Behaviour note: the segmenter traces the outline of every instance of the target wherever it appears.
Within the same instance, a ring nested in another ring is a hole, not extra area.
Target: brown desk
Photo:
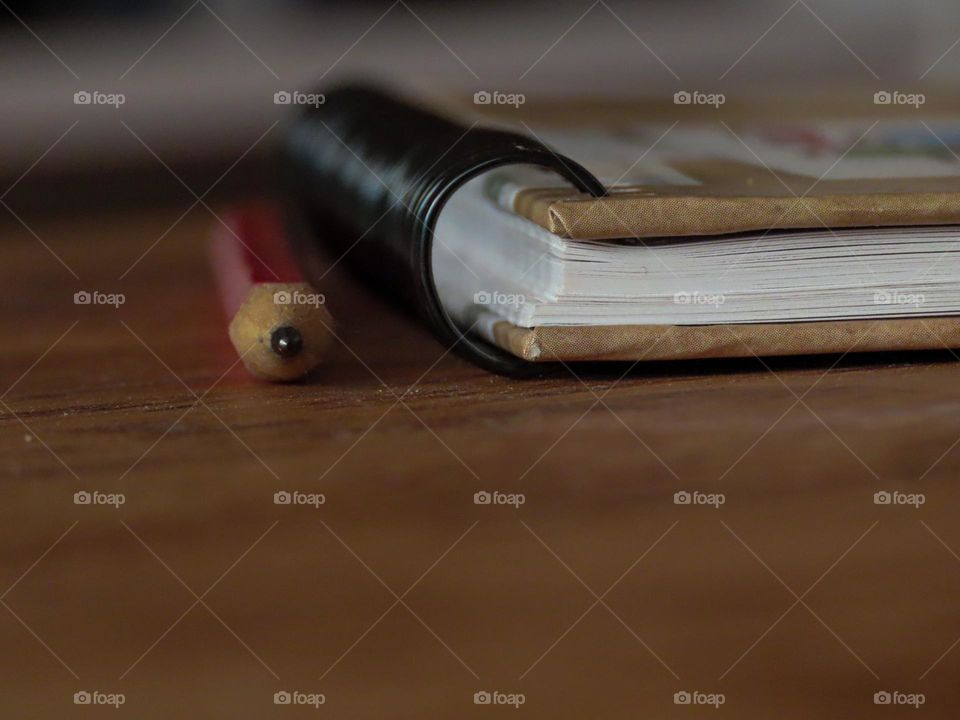
[[[125,694],[124,713],[136,717],[286,717],[298,710],[272,704],[276,690],[325,694],[316,717],[489,717],[514,710],[473,705],[475,691],[525,694],[519,717],[638,717],[839,718],[913,715],[913,709],[875,707],[875,691],[924,692],[923,717],[955,717],[960,698],[960,528],[957,523],[960,413],[956,360],[947,353],[902,358],[786,361],[660,366],[640,368],[618,382],[621,369],[522,383],[483,373],[453,357],[410,322],[338,275],[324,289],[342,338],[322,375],[306,385],[273,386],[252,381],[236,366],[212,292],[202,251],[211,216],[199,208],[163,237],[121,281],[117,278],[168,229],[183,209],[28,221],[37,238],[7,216],[2,227],[2,339],[0,426],[0,594],[0,705],[7,718],[88,717],[93,710],[72,704],[77,690]],[[75,306],[72,293],[84,289],[126,293],[122,308]],[[926,494],[920,509],[874,505],[878,489]],[[720,711],[674,704],[675,691],[724,693]],[[675,505],[674,492],[724,493],[722,508]],[[474,505],[474,492],[524,493],[523,507]],[[319,508],[273,504],[279,490],[325,494]],[[124,494],[121,508],[73,504],[75,491]]]

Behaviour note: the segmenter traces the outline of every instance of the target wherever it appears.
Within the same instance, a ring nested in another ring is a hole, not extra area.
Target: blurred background
[[[163,163],[199,194],[244,156],[216,188],[217,193],[257,190],[268,181],[260,166],[271,145],[260,138],[289,108],[273,103],[274,92],[299,90],[360,75],[431,92],[493,88],[535,96],[641,95],[659,97],[688,86],[734,94],[783,94],[815,86],[922,88],[946,84],[960,66],[960,5],[950,0],[647,0],[554,0],[550,2],[381,0],[344,3],[301,0],[186,0],[177,3],[152,0],[7,0],[0,3],[0,181],[9,186],[34,163],[29,183],[15,189],[6,202],[21,210],[160,202],[189,196]],[[77,106],[75,92],[123,93],[123,106]]]

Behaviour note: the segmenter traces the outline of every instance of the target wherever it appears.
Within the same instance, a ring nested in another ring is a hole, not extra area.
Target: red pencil
[[[325,297],[305,282],[290,254],[279,212],[270,205],[251,205],[228,213],[214,231],[210,251],[211,263],[226,313],[230,317],[229,336],[246,367],[254,376],[273,381],[288,381],[301,378],[318,366],[332,340],[332,318],[324,306]]]

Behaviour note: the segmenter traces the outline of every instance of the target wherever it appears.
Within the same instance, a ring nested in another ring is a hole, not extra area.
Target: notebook
[[[297,220],[300,252],[324,251],[356,269],[374,289],[390,294],[420,316],[444,344],[489,370],[529,375],[558,362],[665,360],[941,348],[960,345],[960,124],[950,113],[869,103],[858,112],[796,114],[749,105],[747,112],[720,114],[684,103],[652,112],[639,105],[550,105],[536,113],[520,111],[519,102],[492,103],[493,93],[474,95],[475,104],[427,103],[362,86],[345,86],[324,94],[324,103],[305,109],[290,123],[280,154],[291,217]]]

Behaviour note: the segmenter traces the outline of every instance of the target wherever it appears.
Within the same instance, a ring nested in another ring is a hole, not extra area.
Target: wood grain
[[[940,354],[660,365],[584,368],[546,380],[514,381],[486,374],[454,358],[403,315],[333,271],[321,288],[341,330],[324,371],[308,383],[282,387],[251,380],[236,363],[205,264],[203,243],[214,219],[198,208],[167,232],[183,209],[26,219],[36,236],[11,219],[2,226],[3,295],[0,427],[0,703],[5,718],[59,718],[92,712],[72,703],[77,690],[124,693],[121,713],[137,717],[286,717],[297,710],[272,704],[278,690],[324,693],[324,715],[358,718],[485,717],[514,710],[473,705],[475,691],[525,694],[518,717],[626,717],[873,718],[875,691],[924,692],[924,717],[955,717],[960,698],[960,530],[957,519],[960,422],[956,358]],[[674,705],[675,691],[724,693],[720,710]],[[474,493],[485,490],[524,494],[521,507],[474,505]],[[874,505],[875,491],[924,493],[922,507]],[[79,290],[126,294],[121,307],[73,304]],[[724,494],[721,508],[673,504],[681,490]],[[122,507],[75,505],[78,490],[125,495]],[[320,507],[273,504],[278,490],[325,495]],[[79,275],[75,280],[37,238]]]

